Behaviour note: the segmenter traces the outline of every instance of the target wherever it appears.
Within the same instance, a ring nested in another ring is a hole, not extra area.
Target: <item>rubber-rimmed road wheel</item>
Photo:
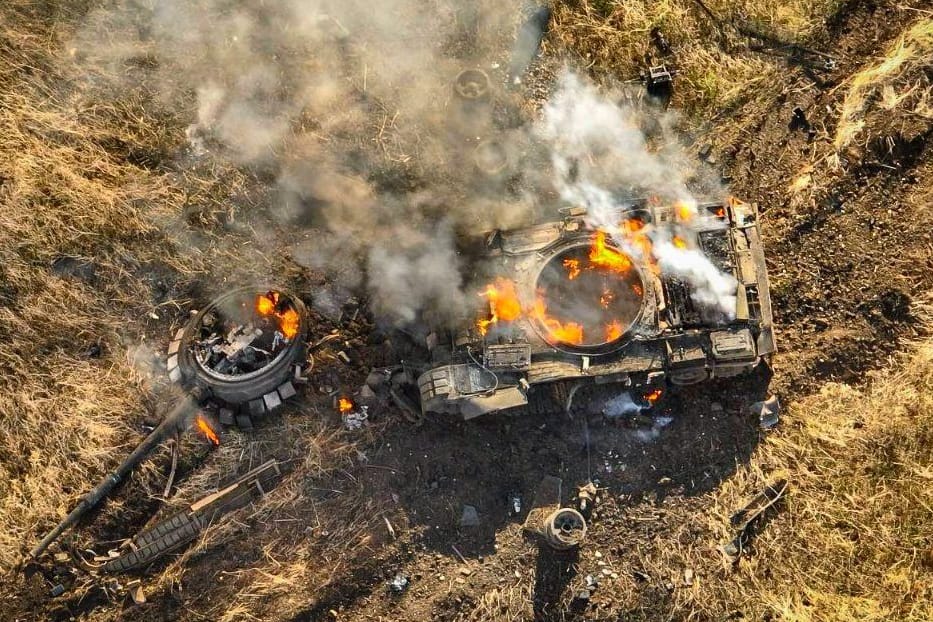
[[[186,386],[200,386],[209,390],[212,396],[234,411],[238,411],[237,420],[246,415],[243,427],[250,427],[249,416],[260,416],[279,407],[283,402],[297,393],[293,382],[296,370],[301,368],[306,360],[309,320],[306,306],[298,297],[280,289],[250,287],[235,289],[217,298],[193,316],[186,326],[178,331],[169,347],[167,367],[171,379]],[[266,325],[266,332],[280,332],[275,342],[276,348],[261,368],[226,373],[210,366],[198,352],[197,342],[203,339],[206,323],[217,322],[230,326],[240,325],[255,320]],[[269,296],[265,315],[257,311],[259,298]],[[221,422],[230,425],[233,421],[225,421]]]

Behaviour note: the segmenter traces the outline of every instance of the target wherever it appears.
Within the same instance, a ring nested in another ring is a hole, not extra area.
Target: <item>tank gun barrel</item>
[[[175,431],[182,429],[188,416],[196,411],[198,405],[188,396],[179,400],[163,420],[116,469],[103,478],[93,489],[84,496],[75,508],[30,551],[30,557],[34,559],[40,555],[63,533],[75,524],[104,498],[141,462],[164,440]]]

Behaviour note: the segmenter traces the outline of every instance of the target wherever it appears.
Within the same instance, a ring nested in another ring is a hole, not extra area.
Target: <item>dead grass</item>
[[[573,50],[587,69],[623,80],[634,79],[645,69],[644,58],[650,52],[656,63],[669,62],[677,70],[679,78],[674,105],[704,117],[714,115],[747,99],[773,97],[784,68],[771,59],[745,51],[735,26],[737,24],[791,42],[803,43],[820,30],[826,17],[838,7],[840,0],[747,0],[740,2],[709,1],[702,3],[712,12],[712,19],[697,2],[625,0],[580,0],[555,5],[554,36],[562,48]],[[659,27],[674,49],[671,58],[660,57],[651,44],[650,31]]]
[[[869,65],[851,77],[847,82],[847,89],[841,108],[840,119],[835,133],[834,146],[840,152],[861,138],[866,142],[872,137],[873,132],[866,132],[867,126],[880,122],[890,125],[892,116],[907,117],[906,121],[917,120],[925,129],[933,119],[933,86],[929,77],[929,68],[933,60],[933,19],[923,18],[916,22],[894,42],[883,58]]]
[[[725,518],[747,493],[780,476],[788,477],[793,485],[784,510],[765,529],[755,544],[757,555],[741,563],[723,588],[755,596],[757,613],[789,622],[835,620],[928,620],[933,618],[933,528],[929,520],[933,497],[933,341],[919,343],[889,370],[873,374],[866,387],[828,384],[817,394],[792,404],[784,419],[782,432],[768,437],[750,464],[724,485],[716,500],[717,514]],[[925,311],[929,326],[929,307]]]
[[[65,78],[53,60],[56,46],[54,25],[62,14],[23,1],[4,8],[0,111],[0,318],[0,494],[0,568],[9,569],[41,532],[64,514],[80,492],[116,463],[136,436],[129,428],[146,413],[146,377],[128,357],[128,344],[137,344],[155,321],[149,316],[170,313],[154,291],[154,269],[175,274],[191,273],[197,262],[180,259],[155,223],[176,213],[183,194],[168,179],[115,158],[103,146],[119,141],[131,143],[149,140],[160,128],[115,124],[111,115],[92,110],[73,110],[59,89]],[[52,264],[63,257],[93,266],[93,273],[54,274]],[[88,347],[99,343],[104,353],[100,361],[83,355]]]

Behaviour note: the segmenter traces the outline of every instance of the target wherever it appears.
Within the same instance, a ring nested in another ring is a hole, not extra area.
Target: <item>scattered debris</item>
[[[140,605],[146,603],[146,597],[145,592],[141,584],[135,586],[130,589],[129,593],[132,600],[136,605]]]
[[[50,593],[52,597],[56,597],[60,596],[65,593],[65,588],[63,584],[57,584],[51,588]]]
[[[340,414],[345,429],[349,431],[355,431],[361,429],[368,419],[368,406],[355,404],[351,399],[345,396],[335,397],[335,406]]]
[[[135,536],[121,555],[105,563],[99,570],[108,573],[120,573],[144,566],[164,555],[186,545],[197,538],[208,525],[213,524],[223,515],[244,506],[263,495],[276,484],[281,474],[278,462],[272,459],[241,476],[224,488],[193,503],[189,507],[158,522]]]
[[[387,517],[383,517],[387,528],[388,533],[393,540],[397,538],[395,530],[393,526]]]
[[[649,97],[656,101],[662,109],[666,110],[668,108],[674,92],[673,77],[672,73],[663,65],[649,67],[647,75],[645,79],[646,87]]]
[[[755,526],[764,514],[770,508],[785,495],[788,487],[787,480],[782,479],[766,487],[756,495],[730,517],[730,525],[736,535],[731,541],[720,546],[719,549],[728,563],[734,565],[740,558],[753,534]]]
[[[694,579],[694,571],[690,568],[684,569],[684,585],[689,587],[693,585]]]
[[[577,508],[581,514],[588,521],[597,502],[597,496],[598,490],[596,486],[593,482],[589,482],[580,488],[577,495]]]
[[[671,51],[671,46],[658,25],[651,29],[649,34],[652,43],[660,55],[669,55]]]
[[[480,521],[478,513],[475,507],[470,505],[464,505],[463,508],[459,524],[461,528],[474,528],[480,526]]]
[[[395,594],[401,594],[409,587],[409,577],[402,573],[397,573],[394,577],[388,584],[388,589]]]
[[[518,493],[513,493],[509,498],[509,516],[516,516],[520,514],[522,510],[522,498]]]
[[[750,408],[751,414],[758,417],[760,429],[769,430],[774,428],[779,423],[780,403],[777,396],[772,396],[765,400],[753,403]]]

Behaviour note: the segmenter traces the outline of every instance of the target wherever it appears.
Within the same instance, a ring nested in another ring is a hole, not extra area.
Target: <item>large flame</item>
[[[260,294],[256,299],[256,312],[263,317],[274,316],[278,322],[279,329],[286,339],[290,340],[297,335],[300,327],[300,317],[297,311],[293,307],[289,306],[280,311],[278,310],[280,298],[280,293],[271,291],[265,294]]]
[[[589,259],[592,266],[621,273],[627,272],[632,268],[632,264],[629,258],[624,254],[606,244],[607,235],[605,231],[599,230],[596,234],[593,244],[590,250]]]
[[[511,280],[499,277],[484,290],[480,295],[487,298],[489,306],[489,319],[482,319],[477,322],[477,327],[481,334],[485,335],[488,331],[490,326],[501,321],[513,321],[522,316],[522,306],[516,290],[515,283]]]
[[[538,320],[548,333],[549,341],[574,345],[580,345],[583,341],[583,329],[582,325],[574,322],[562,322],[556,318],[550,317],[547,313],[547,307],[545,299],[539,292],[536,298],[531,315],[534,319]]]
[[[194,422],[197,429],[212,445],[219,446],[220,442],[219,438],[212,428],[209,423],[201,414],[197,414]]]

